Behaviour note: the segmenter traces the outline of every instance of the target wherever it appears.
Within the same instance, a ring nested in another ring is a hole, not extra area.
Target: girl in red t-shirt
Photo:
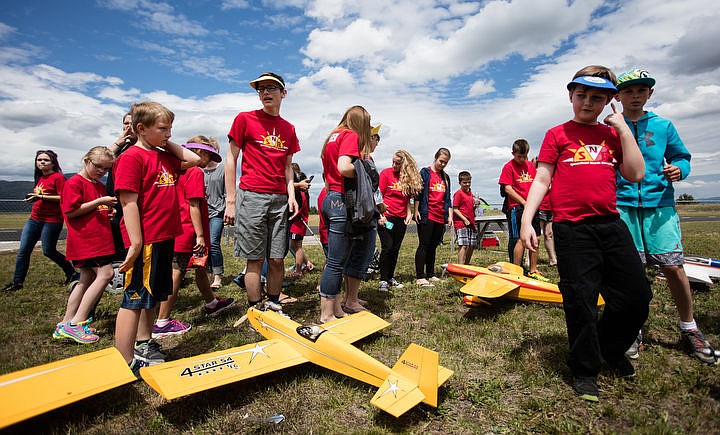
[[[80,279],[70,293],[65,314],[61,323],[57,324],[52,338],[68,338],[79,343],[93,343],[100,338],[87,325],[90,312],[100,299],[104,290],[114,275],[112,262],[115,251],[112,236],[110,220],[118,199],[108,195],[104,186],[98,180],[112,168],[114,155],[107,147],[99,146],[91,149],[83,158],[83,166],[79,172],[68,180],[63,190],[60,206],[68,229],[67,256],[80,270]]]
[[[20,244],[17,256],[13,280],[3,288],[3,291],[15,291],[23,288],[23,284],[29,268],[31,254],[37,242],[41,240],[43,254],[61,267],[65,273],[66,279],[65,284],[69,284],[76,276],[76,272],[71,263],[58,251],[56,247],[63,224],[63,219],[60,210],[60,197],[65,181],[57,158],[57,154],[51,150],[40,150],[36,152],[34,177],[35,185],[33,192],[27,194],[25,200],[34,203],[30,217],[22,230]]]
[[[434,162],[430,167],[424,168],[419,172],[423,182],[423,188],[415,201],[414,214],[418,229],[419,244],[415,254],[416,284],[425,287],[433,287],[432,281],[441,281],[435,274],[434,267],[437,247],[442,239],[446,222],[453,229],[450,181],[444,170],[451,157],[450,152],[447,148],[441,148],[436,152]]]

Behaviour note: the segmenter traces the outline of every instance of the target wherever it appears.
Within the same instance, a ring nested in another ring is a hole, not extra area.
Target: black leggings
[[[444,224],[438,223],[428,219],[427,223],[423,224],[419,223],[417,227],[419,241],[419,245],[416,251],[415,257],[416,279],[429,278],[435,276],[435,270],[434,270],[436,255],[436,250],[442,239],[444,228]]]
[[[393,224],[392,229],[388,229],[379,225],[378,232],[381,244],[381,250],[379,262],[380,264],[380,280],[388,282],[393,278],[398,258],[400,248],[402,244],[407,228],[403,218],[395,217],[388,217],[387,220]]]

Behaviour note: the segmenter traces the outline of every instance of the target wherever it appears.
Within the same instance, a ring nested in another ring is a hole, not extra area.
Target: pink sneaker
[[[172,335],[179,335],[183,334],[187,332],[191,329],[191,325],[186,323],[181,322],[173,318],[174,319],[170,319],[168,323],[161,327],[157,325],[157,323],[153,325],[152,330],[152,338],[155,339],[161,338]]]

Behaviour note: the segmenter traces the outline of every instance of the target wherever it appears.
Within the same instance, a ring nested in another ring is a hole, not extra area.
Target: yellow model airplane
[[[367,311],[353,314],[319,326],[303,326],[273,311],[261,311],[251,307],[247,313],[248,318],[254,328],[268,340],[238,347],[141,368],[140,373],[144,380],[168,400],[307,362],[313,363],[380,388],[370,402],[375,406],[397,417],[421,402],[437,407],[437,390],[454,372],[439,365],[439,354],[412,343],[391,369],[355,347],[351,343],[386,327],[389,323]]]
[[[459,290],[467,295],[463,297],[464,304],[471,306],[491,305],[486,299],[492,299],[500,297],[506,297],[519,300],[559,304],[563,303],[562,296],[557,285],[549,282],[544,282],[524,276],[522,267],[511,263],[503,262],[498,262],[486,268],[476,266],[453,264],[448,264],[446,269],[456,281],[466,284]],[[604,301],[600,295],[597,305],[603,305]]]
[[[7,426],[113,388],[135,381],[136,377],[129,368],[121,354],[113,347],[7,374],[0,377],[0,429]]]

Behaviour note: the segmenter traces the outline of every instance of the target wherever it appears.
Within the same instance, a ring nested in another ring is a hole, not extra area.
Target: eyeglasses
[[[271,93],[282,88],[281,87],[274,85],[270,85],[272,86],[258,86],[256,89],[258,94],[260,94],[264,92],[265,91],[269,91],[267,92]]]
[[[112,166],[108,167],[101,166],[90,160],[89,162],[93,165],[95,169],[102,172],[106,172],[112,169]]]

